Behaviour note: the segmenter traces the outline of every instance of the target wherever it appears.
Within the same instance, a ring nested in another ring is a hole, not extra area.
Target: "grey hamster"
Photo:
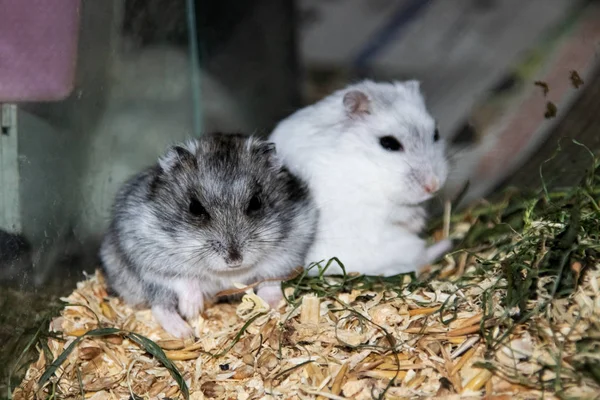
[[[288,276],[296,266],[301,266],[314,237],[318,213],[306,184],[287,170],[278,159],[274,145],[253,136],[217,133],[171,147],[155,164],[127,181],[116,196],[110,225],[101,247],[100,256],[109,287],[131,305],[149,305],[157,321],[172,335],[183,338],[192,335],[192,330],[182,317],[191,320],[203,310],[205,299],[211,299],[218,291],[232,287],[232,283],[251,283],[262,279]],[[272,285],[256,293],[272,304],[281,298],[281,289]]]

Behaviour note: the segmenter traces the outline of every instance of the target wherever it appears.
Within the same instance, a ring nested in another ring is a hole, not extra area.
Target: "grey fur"
[[[282,166],[275,153],[273,145],[257,138],[243,135],[218,133],[210,135],[170,148],[156,164],[130,179],[118,192],[112,212],[112,221],[102,244],[100,255],[109,286],[131,304],[157,306],[175,312],[182,296],[177,294],[175,282],[193,282],[198,285],[203,295],[210,298],[218,291],[230,287],[233,282],[248,283],[265,278],[286,276],[296,267],[302,264],[307,251],[314,238],[318,214],[306,185]],[[190,210],[191,198],[197,199],[208,213],[209,217],[194,215]],[[259,196],[261,208],[248,214],[249,201],[255,193]],[[240,255],[243,261],[241,269],[229,268],[240,261]]]

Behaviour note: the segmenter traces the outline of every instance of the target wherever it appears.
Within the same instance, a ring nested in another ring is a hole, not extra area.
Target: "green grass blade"
[[[76,338],[52,363],[44,372],[40,378],[38,384],[40,388],[44,386],[50,378],[64,362],[68,357],[75,347],[86,337],[98,337],[105,336],[113,334],[117,334],[121,332],[119,329],[113,328],[101,328],[99,329],[92,330]]]
[[[42,323],[38,329],[20,354],[15,364],[15,369],[18,369],[21,362],[25,355],[33,345],[38,339],[42,333],[42,331],[48,331],[49,321],[47,320]],[[14,370],[9,373],[7,385],[7,399],[10,400],[12,399],[12,393],[11,382]]]
[[[153,341],[143,336],[132,332],[125,335],[129,338],[129,339],[140,345],[143,349],[153,356],[168,370],[179,386],[182,393],[185,399],[189,399],[189,389],[183,377],[175,365],[168,358],[162,349]]]
[[[128,338],[142,347],[146,351],[153,356],[168,370],[179,386],[181,391],[186,399],[189,399],[189,390],[181,374],[175,365],[167,357],[161,348],[153,341],[141,335],[130,332],[125,332],[116,328],[100,328],[88,332],[76,338],[54,361],[44,372],[38,383],[40,387],[46,384],[51,377],[65,361],[77,345],[86,337],[100,337],[118,334],[123,334]]]

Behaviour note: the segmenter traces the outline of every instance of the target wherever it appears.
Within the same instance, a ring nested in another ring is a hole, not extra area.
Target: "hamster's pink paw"
[[[204,304],[203,294],[197,291],[193,291],[180,295],[178,304],[180,313],[188,320],[192,320],[196,318],[203,310]]]
[[[279,284],[275,285],[264,285],[259,288],[257,292],[258,296],[268,303],[271,308],[277,309],[280,302],[283,298],[283,296],[280,285]]]
[[[167,333],[177,338],[184,339],[194,336],[193,330],[177,312],[168,309],[162,306],[152,306],[152,312],[155,318]]]

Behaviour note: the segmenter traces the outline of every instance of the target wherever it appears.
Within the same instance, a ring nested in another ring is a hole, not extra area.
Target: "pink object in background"
[[[58,101],[67,97],[73,90],[75,79],[79,25],[80,0],[0,0],[0,102]]]

